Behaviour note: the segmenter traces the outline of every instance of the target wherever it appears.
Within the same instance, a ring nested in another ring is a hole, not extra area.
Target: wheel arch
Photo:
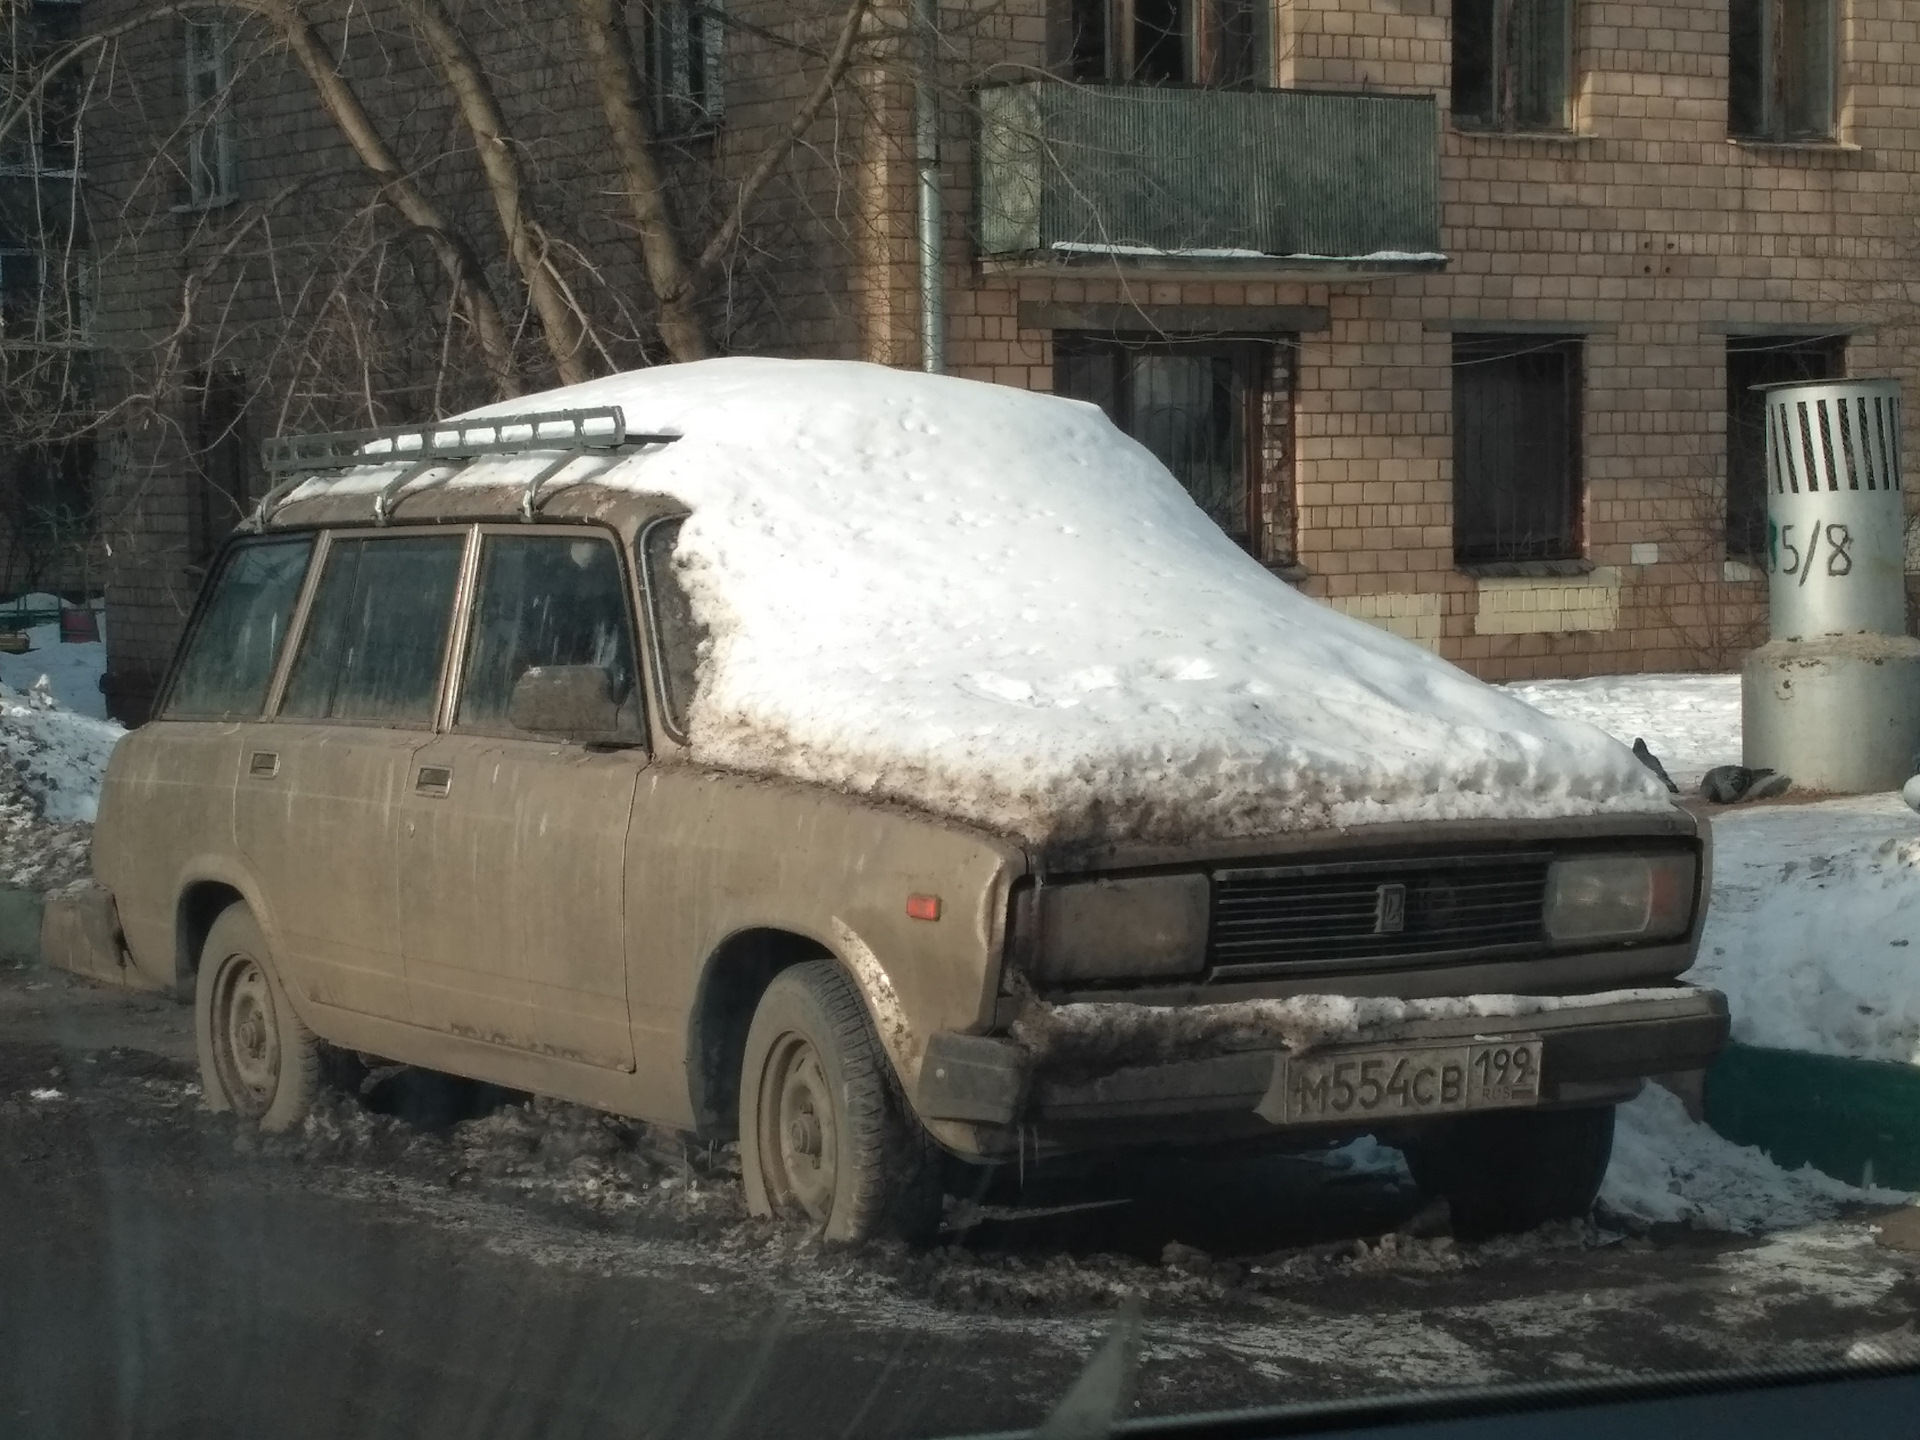
[[[780,971],[811,960],[830,959],[846,968],[844,960],[821,940],[795,931],[765,926],[737,931],[714,949],[704,966],[688,1018],[687,1077],[690,1105],[698,1135],[706,1139],[727,1140],[737,1136],[740,1073],[749,1029],[760,998]]]
[[[173,987],[178,998],[191,999],[197,971],[206,939],[219,915],[236,903],[246,904],[259,922],[264,925],[258,905],[242,886],[225,876],[205,876],[188,881],[182,888],[175,904]]]

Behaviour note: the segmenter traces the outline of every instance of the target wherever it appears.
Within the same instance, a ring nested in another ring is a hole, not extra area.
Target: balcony
[[[1436,107],[1431,97],[1303,91],[1094,86],[1041,81],[990,87],[979,92],[976,244],[984,268],[1029,273],[1084,273],[1089,267],[1122,268],[1141,277],[1193,275],[1325,280],[1440,270]]]

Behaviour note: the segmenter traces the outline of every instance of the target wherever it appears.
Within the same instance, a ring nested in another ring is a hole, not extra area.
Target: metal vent
[[[1784,384],[1769,390],[1766,409],[1770,475],[1774,492],[1795,494],[1849,490],[1901,490],[1900,465],[1901,424],[1899,382],[1885,379]]]
[[[1218,979],[1347,971],[1377,964],[1438,963],[1463,955],[1536,948],[1544,943],[1543,914],[1550,854],[1441,857],[1216,871],[1209,962]]]

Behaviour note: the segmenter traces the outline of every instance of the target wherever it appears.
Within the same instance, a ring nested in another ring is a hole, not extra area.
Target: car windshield
[[[0,1440],[1097,1437],[1167,1431],[1386,1434],[1439,1414],[1453,1435],[1600,1429],[1628,1387],[1645,1434],[1906,1434],[1920,1405],[1920,526],[1905,385],[1920,374],[1920,5],[1863,0],[9,0],[0,30]],[[1911,1372],[1912,1392],[1871,1423],[1843,1420],[1845,1399]],[[1723,1371],[1774,1386],[1743,1409]]]

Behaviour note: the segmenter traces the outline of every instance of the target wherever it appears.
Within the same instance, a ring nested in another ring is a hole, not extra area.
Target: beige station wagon
[[[674,433],[630,434],[618,413],[571,410],[512,427],[477,423],[279,443],[270,461],[284,482],[213,566],[151,721],[128,735],[111,759],[94,842],[99,887],[48,920],[70,963],[193,1000],[206,1102],[272,1130],[298,1125],[314,1102],[328,1046],[557,1097],[722,1140],[738,1139],[750,1208],[807,1219],[835,1238],[929,1233],[980,1166],[1131,1146],[1320,1145],[1368,1131],[1403,1147],[1421,1184],[1447,1196],[1462,1230],[1522,1227],[1590,1206],[1612,1149],[1613,1109],[1654,1073],[1699,1071],[1726,1038],[1724,999],[1680,983],[1700,934],[1708,865],[1705,828],[1683,810],[1338,825],[1258,835],[1042,844],[890,797],[703,762],[689,745],[689,710],[711,647],[673,562],[687,504],[628,484],[548,480],[569,461],[670,449]],[[540,460],[523,484],[473,479],[501,454]],[[376,486],[343,483],[379,453],[406,457]]]

